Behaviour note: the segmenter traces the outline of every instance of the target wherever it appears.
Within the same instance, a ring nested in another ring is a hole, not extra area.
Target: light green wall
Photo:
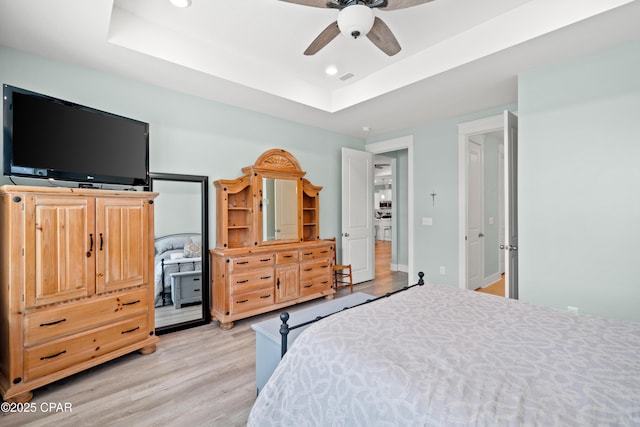
[[[568,305],[578,307],[581,312],[640,321],[640,40],[601,52],[522,74],[519,78],[519,216],[520,298],[525,301],[566,309]]]
[[[321,194],[321,237],[339,236],[340,224],[341,147],[364,149],[362,140],[283,120],[108,74],[0,47],[0,82],[31,90],[150,123],[150,167],[152,172],[201,175],[208,175],[210,182],[209,215],[210,247],[215,246],[215,190],[211,182],[221,178],[232,179],[242,175],[241,168],[253,164],[260,154],[271,148],[282,148],[289,151],[297,158],[312,184],[323,186]],[[40,181],[17,179],[18,184],[38,185]],[[6,177],[0,177],[0,183],[10,183]]]

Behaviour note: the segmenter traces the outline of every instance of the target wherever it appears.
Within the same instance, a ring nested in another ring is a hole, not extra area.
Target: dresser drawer
[[[326,246],[327,247],[322,247],[305,249],[301,249],[301,258],[303,261],[308,260],[313,260],[323,258],[331,259],[332,255],[332,251],[330,247]]]
[[[324,275],[330,278],[331,268],[331,261],[327,259],[302,263],[300,266],[300,275],[302,280]]]
[[[148,337],[147,314],[111,325],[104,326],[99,328],[56,340],[48,343],[24,349],[24,367],[25,377],[27,381],[55,372],[105,354],[130,344],[146,339]]]
[[[273,288],[268,288],[236,295],[232,295],[231,314],[235,314],[244,312],[263,307],[269,306],[274,303],[274,292]]]
[[[67,305],[55,306],[30,312],[25,317],[25,345],[30,345],[40,341],[59,337],[87,329],[106,323],[111,323],[115,320],[139,313],[146,313],[148,309],[148,289],[140,289],[133,291],[115,294],[104,298],[88,300]]]
[[[289,263],[294,262],[298,262],[299,260],[299,251],[297,250],[293,250],[291,251],[285,251],[276,253],[276,263],[279,264]]]
[[[275,257],[271,252],[267,254],[246,256],[240,257],[234,257],[230,258],[230,262],[229,271],[235,271],[259,268],[273,265]]]
[[[231,293],[235,294],[253,290],[268,288],[273,288],[274,284],[274,268],[263,268],[258,270],[230,274],[229,279],[229,283],[231,287]]]
[[[300,296],[305,296],[322,292],[328,290],[331,286],[332,280],[331,282],[330,274],[326,276],[316,277],[301,280],[300,285]]]

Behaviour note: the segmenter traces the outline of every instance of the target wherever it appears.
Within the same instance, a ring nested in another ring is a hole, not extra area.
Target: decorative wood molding
[[[289,152],[283,149],[270,149],[262,154],[256,161],[254,165],[241,169],[245,173],[267,172],[280,173],[285,173],[303,177],[306,173],[302,169],[297,159]]]

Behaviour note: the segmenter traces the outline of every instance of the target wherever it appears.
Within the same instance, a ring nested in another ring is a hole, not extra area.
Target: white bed
[[[297,338],[256,400],[249,417],[249,426],[514,426],[640,426],[640,324],[569,313],[530,305],[517,301],[445,286],[423,285],[369,304],[339,313],[313,324]]]

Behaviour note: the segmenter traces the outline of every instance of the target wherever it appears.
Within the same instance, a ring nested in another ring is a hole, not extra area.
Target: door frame
[[[469,137],[476,135],[502,130],[504,129],[504,115],[500,114],[495,116],[458,124],[458,201],[459,207],[458,230],[458,256],[459,264],[458,269],[459,287],[466,290],[468,286],[467,267],[467,243],[465,238],[466,234],[467,216],[467,167],[466,163],[467,155],[467,142]]]
[[[407,186],[408,184],[408,204],[407,208],[408,214],[408,283],[415,283],[417,280],[417,272],[414,265],[414,174],[413,169],[414,161],[413,134],[393,139],[367,144],[365,146],[365,150],[374,154],[382,154],[395,151],[407,149],[408,155]]]

